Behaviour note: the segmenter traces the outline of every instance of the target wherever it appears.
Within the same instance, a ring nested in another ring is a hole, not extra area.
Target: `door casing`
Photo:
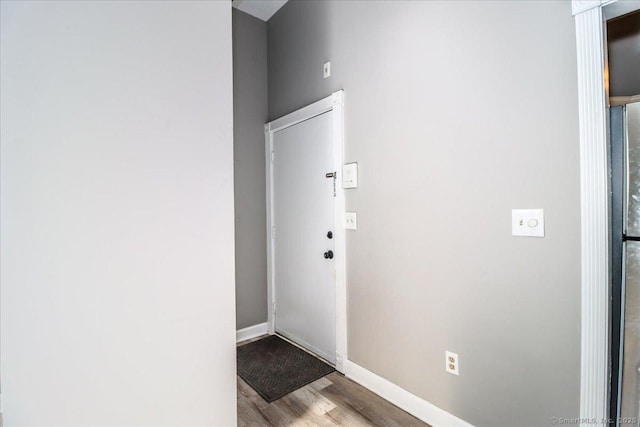
[[[341,167],[344,163],[344,91],[340,90],[327,97],[280,118],[265,124],[265,139],[266,205],[267,259],[268,334],[275,334],[274,305],[276,298],[274,286],[275,282],[273,224],[273,141],[274,133],[324,113],[332,111],[332,131],[334,162],[336,166],[336,193],[334,203],[334,226],[336,285],[336,370],[344,374],[347,357],[346,291],[346,253],[344,221],[344,214],[345,206]]]
[[[609,103],[605,78],[607,65],[605,59],[606,48],[604,28],[606,20],[640,9],[640,3],[611,0],[572,0],[572,12],[575,20],[577,61],[581,178],[581,367],[580,412],[581,425],[586,427],[590,419],[601,420],[609,418],[610,357],[609,353],[610,291],[610,250],[607,148],[609,127],[607,108]],[[606,5],[607,13],[603,10]]]

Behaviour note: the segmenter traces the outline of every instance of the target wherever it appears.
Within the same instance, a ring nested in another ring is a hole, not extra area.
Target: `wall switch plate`
[[[344,218],[345,224],[345,229],[349,229],[356,230],[357,228],[357,213],[355,212],[345,212]]]
[[[358,164],[354,162],[355,163],[350,163],[343,165],[343,171],[342,175],[343,179],[343,189],[356,188],[358,187]]]
[[[446,365],[446,372],[453,374],[457,376],[459,375],[459,367],[458,356],[456,353],[448,352],[450,351],[445,351]]]
[[[331,71],[330,66],[331,68],[331,63],[329,62],[325,62],[323,68],[323,74],[325,79],[329,77],[330,77]]]
[[[543,209],[514,209],[512,212],[512,235],[515,236],[544,237],[544,213]]]

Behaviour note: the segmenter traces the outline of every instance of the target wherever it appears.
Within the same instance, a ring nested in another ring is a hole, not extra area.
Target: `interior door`
[[[334,212],[335,176],[329,176],[337,170],[334,164],[332,134],[332,110],[274,133],[273,140],[273,185],[274,263],[275,331],[334,364],[336,357],[336,290],[334,252]]]

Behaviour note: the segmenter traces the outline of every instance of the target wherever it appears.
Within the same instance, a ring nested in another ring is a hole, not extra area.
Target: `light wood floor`
[[[344,426],[355,427],[368,426],[391,427],[429,427],[428,425],[337,372],[334,372],[269,404],[238,376],[238,395],[237,399],[238,409],[238,426],[264,427],[269,426],[311,426]]]

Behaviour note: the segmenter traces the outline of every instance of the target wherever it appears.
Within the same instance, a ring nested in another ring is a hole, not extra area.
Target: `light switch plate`
[[[514,209],[512,212],[512,236],[544,237],[544,213],[543,209]]]
[[[349,229],[356,230],[357,228],[357,213],[355,212],[345,212],[344,218],[345,224],[344,223],[345,229]]]
[[[343,179],[343,189],[356,188],[358,187],[358,165],[355,161],[354,163],[350,163],[343,165],[343,171],[342,175]]]
[[[331,72],[331,68],[330,70],[331,63],[329,62],[325,62],[323,66],[323,76],[325,79],[329,77],[330,77]]]

